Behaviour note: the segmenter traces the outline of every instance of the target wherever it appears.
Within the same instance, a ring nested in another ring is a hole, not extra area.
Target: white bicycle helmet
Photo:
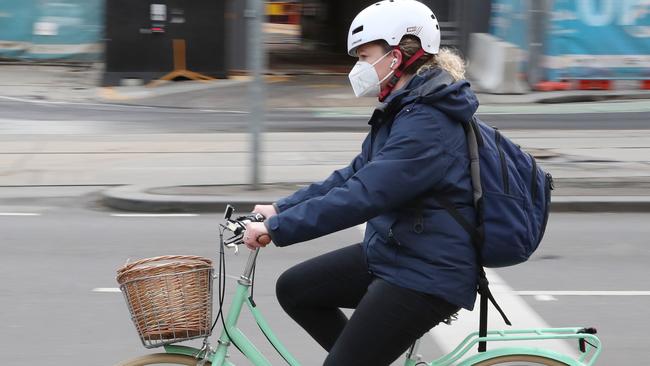
[[[383,0],[367,7],[354,18],[348,33],[348,52],[351,56],[356,57],[356,50],[360,45],[377,40],[384,40],[391,46],[398,46],[403,36],[409,34],[419,38],[425,53],[432,54],[437,54],[440,46],[440,30],[438,22],[433,12],[424,4],[415,0]]]

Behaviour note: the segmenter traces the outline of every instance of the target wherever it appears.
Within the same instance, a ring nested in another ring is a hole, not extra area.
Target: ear
[[[401,51],[397,49],[393,49],[390,56],[393,60],[391,62],[391,69],[395,70],[399,68],[401,65],[403,61],[403,56]]]

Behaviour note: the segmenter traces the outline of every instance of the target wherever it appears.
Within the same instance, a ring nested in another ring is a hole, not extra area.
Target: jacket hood
[[[462,122],[469,121],[478,109],[479,103],[476,96],[470,87],[470,83],[466,80],[461,80],[454,82],[452,76],[447,72],[438,68],[434,68],[420,75],[414,76],[404,88],[393,95],[390,95],[385,102],[387,108],[399,110],[406,105],[416,102],[430,105],[444,113],[452,119]]]

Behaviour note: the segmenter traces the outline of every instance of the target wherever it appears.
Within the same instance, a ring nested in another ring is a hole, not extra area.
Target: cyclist
[[[468,235],[434,197],[443,194],[471,224],[475,222],[466,139],[461,122],[470,120],[479,105],[464,76],[464,62],[449,49],[439,49],[440,31],[435,15],[427,6],[414,0],[384,0],[362,10],[353,21],[348,34],[348,52],[359,59],[348,76],[356,96],[377,96],[381,102],[369,122],[371,130],[362,145],[361,153],[345,168],[335,171],[325,181],[312,184],[270,205],[257,205],[254,210],[267,216],[266,222],[249,224],[244,239],[249,248],[263,247],[267,233],[277,247],[305,241],[367,222],[364,242],[333,251],[292,267],[281,275],[276,286],[277,297],[284,310],[296,321],[328,352],[324,365],[388,365],[400,356],[418,338],[461,308],[472,309],[475,301],[477,272],[475,252]],[[339,308],[355,308],[349,320]]]

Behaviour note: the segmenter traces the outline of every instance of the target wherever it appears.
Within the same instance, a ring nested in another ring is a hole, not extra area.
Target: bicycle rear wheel
[[[500,356],[485,360],[475,364],[472,366],[491,366],[495,365],[504,366],[541,366],[539,365],[548,366],[568,366],[567,364],[553,359],[541,356],[525,355],[510,355],[506,356]]]
[[[195,366],[198,360],[194,357],[183,355],[160,353],[153,354],[142,356],[119,363],[114,366],[136,366],[159,365],[174,365]],[[210,366],[211,362],[206,362],[204,366]]]

